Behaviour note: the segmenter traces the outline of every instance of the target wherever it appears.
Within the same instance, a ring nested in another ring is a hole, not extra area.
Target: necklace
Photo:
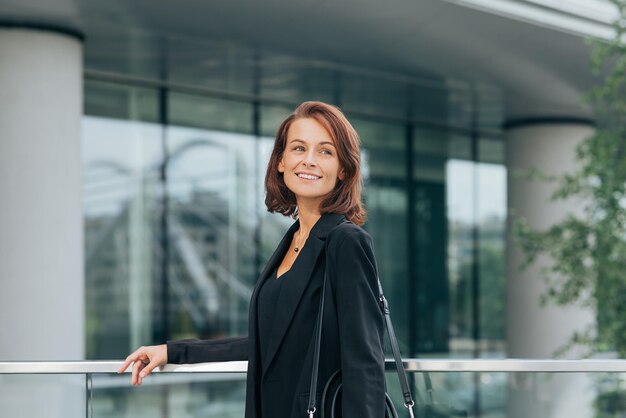
[[[296,245],[294,249],[295,252],[297,253],[304,242],[300,238],[300,242],[299,244],[297,239],[296,241]],[[301,236],[301,232],[299,229],[298,231],[300,234]],[[306,237],[303,239],[306,240]]]

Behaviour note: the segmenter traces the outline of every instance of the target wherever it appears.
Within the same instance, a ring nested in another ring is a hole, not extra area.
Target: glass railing
[[[192,365],[169,365],[145,379],[141,387],[132,387],[129,373],[117,375],[118,361],[76,362],[0,362],[0,417],[98,417],[158,418],[171,417],[243,417],[244,410],[246,362],[207,363]],[[488,360],[424,360],[408,359],[405,364],[416,402],[415,416],[432,418],[449,417],[600,418],[626,416],[626,360],[518,360],[510,359]],[[387,390],[396,404],[400,417],[409,417],[408,411],[402,406],[402,398],[393,362],[387,360]]]

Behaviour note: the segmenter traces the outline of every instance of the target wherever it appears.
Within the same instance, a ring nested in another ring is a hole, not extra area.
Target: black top
[[[285,280],[292,280],[297,279],[291,274],[291,269],[283,274],[277,280],[277,272],[278,268],[276,268],[268,279],[266,279],[259,291],[258,300],[258,319],[259,341],[261,364],[263,366],[268,359],[267,356],[268,346],[275,321],[275,316],[280,295],[283,289]],[[261,405],[261,418],[289,418],[291,406],[291,400],[295,394],[283,393],[285,400],[282,404],[271,407],[271,402],[266,401],[276,394],[269,393],[268,388],[262,382],[260,389],[261,395],[260,403]]]
[[[266,362],[267,350],[272,330],[276,308],[282,287],[283,280],[286,278],[284,274],[277,280],[277,270],[276,268],[270,277],[266,279],[259,292],[258,299],[258,323],[260,351],[262,365]]]

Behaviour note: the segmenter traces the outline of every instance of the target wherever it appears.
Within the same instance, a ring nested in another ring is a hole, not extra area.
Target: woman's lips
[[[322,177],[318,176],[314,176],[317,178],[311,178],[303,177],[300,175],[296,174],[296,178],[297,177],[300,179],[308,181],[315,181],[320,179]],[[310,174],[309,176],[311,176]]]

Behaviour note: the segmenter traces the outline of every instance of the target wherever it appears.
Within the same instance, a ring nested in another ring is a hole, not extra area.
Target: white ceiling
[[[590,117],[589,109],[581,102],[581,95],[595,83],[590,70],[590,49],[582,36],[536,24],[442,0],[239,0],[217,1],[179,0],[175,2],[163,0],[111,0],[107,1],[71,0],[51,0],[47,2],[32,0],[0,0],[0,16],[23,16],[58,21],[80,26],[88,35],[99,27],[96,23],[106,22],[144,28],[161,33],[178,34],[241,42],[251,46],[331,61],[346,65],[396,73],[411,77],[427,74],[495,84],[504,90],[506,120],[529,118]]]

